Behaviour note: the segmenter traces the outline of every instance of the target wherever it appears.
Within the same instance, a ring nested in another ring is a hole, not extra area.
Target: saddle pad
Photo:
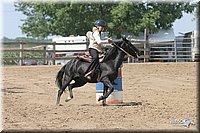
[[[79,53],[77,56],[77,58],[81,60],[82,61],[88,62],[91,63],[92,59],[92,57],[89,52],[85,52],[83,53]],[[105,58],[105,53],[99,53],[99,61],[100,63],[103,62],[104,56]]]

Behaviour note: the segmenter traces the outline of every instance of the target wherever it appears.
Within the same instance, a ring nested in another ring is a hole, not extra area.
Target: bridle
[[[119,46],[114,42],[112,42],[112,45],[116,46],[118,48],[126,54],[127,54],[128,58],[129,57],[135,58],[135,57],[131,55],[125,50]],[[123,41],[123,44],[127,42]]]

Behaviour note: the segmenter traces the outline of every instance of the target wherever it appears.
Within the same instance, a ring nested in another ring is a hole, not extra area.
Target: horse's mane
[[[116,56],[113,56],[117,54],[116,51],[117,53],[117,48],[118,47],[114,46],[113,47],[109,49],[106,53],[106,55],[104,59],[104,61],[106,61],[112,59],[114,57]],[[121,41],[117,41],[119,42],[115,42],[116,44],[121,43]]]

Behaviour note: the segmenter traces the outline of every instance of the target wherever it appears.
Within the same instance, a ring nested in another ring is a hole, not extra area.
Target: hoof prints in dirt
[[[25,93],[21,91],[17,91],[20,89],[24,89],[25,88],[20,88],[14,87],[13,88],[9,88],[1,89],[2,92],[11,93]]]

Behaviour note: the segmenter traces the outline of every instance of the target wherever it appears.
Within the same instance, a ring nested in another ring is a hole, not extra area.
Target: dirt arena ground
[[[27,66],[19,67],[20,66],[2,67],[3,77],[2,81],[3,83],[2,95],[3,103],[3,130],[53,130],[57,131],[62,130],[84,130],[88,129],[93,130],[99,130],[103,129],[114,130],[142,131],[151,130],[187,130],[196,131],[198,123],[197,109],[198,101],[197,89],[198,77],[198,63],[189,62],[191,63],[138,63],[124,64],[122,69],[123,87],[123,100],[124,104],[120,105],[111,105],[104,107],[96,104],[96,97],[95,84],[87,84],[83,87],[74,89],[74,99],[66,103],[65,99],[68,93],[64,93],[61,98],[61,104],[64,106],[56,106],[57,88],[54,81],[57,73],[61,66]],[[183,122],[185,118],[192,120],[192,124],[188,127],[184,126]]]

